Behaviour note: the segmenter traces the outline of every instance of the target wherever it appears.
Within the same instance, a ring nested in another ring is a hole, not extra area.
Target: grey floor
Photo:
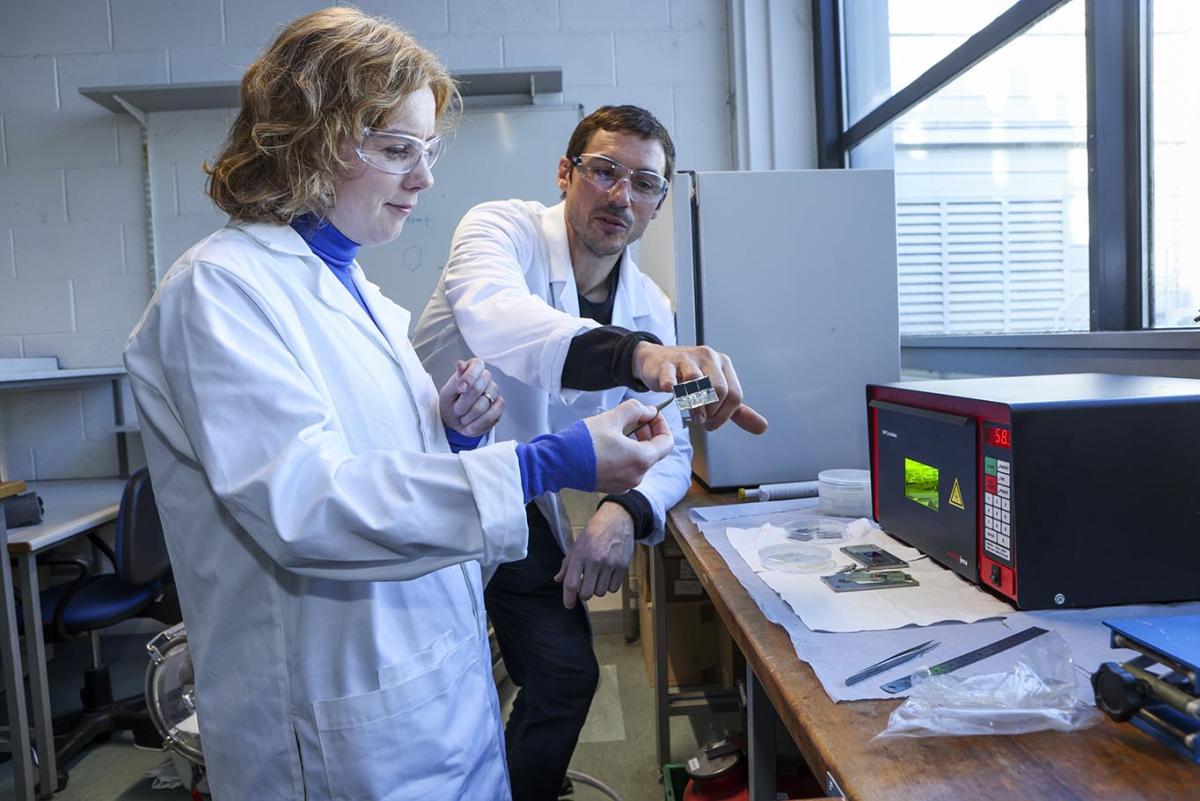
[[[661,801],[664,797],[655,756],[653,691],[649,684],[639,644],[626,645],[621,634],[597,636],[596,651],[601,668],[601,682],[571,768],[593,776],[615,788],[625,801]],[[185,790],[153,790],[145,773],[166,759],[163,753],[136,749],[127,737],[94,747],[69,766],[70,778],[67,789],[53,797],[58,801],[185,801],[190,797]],[[105,638],[105,660],[113,660],[114,685],[119,696],[140,691],[145,662],[140,650],[144,638]],[[695,751],[697,744],[739,724],[737,715],[675,718],[671,720],[673,761],[683,761]],[[51,681],[56,693],[53,702],[56,714],[79,705],[74,693],[86,654],[85,650],[61,650],[51,663]],[[0,800],[13,797],[10,762],[0,766]],[[599,792],[576,783],[575,800],[604,799]],[[511,703],[512,687],[501,687],[503,701]]]
[[[108,743],[96,745],[68,765],[69,781],[65,791],[54,796],[55,801],[139,801],[153,799],[160,801],[186,801],[191,796],[185,791],[153,791],[150,780],[144,778],[145,773],[167,759],[163,752],[142,750],[134,747],[130,735],[117,735]],[[150,636],[130,635],[102,638],[102,658],[110,667],[115,697],[122,698],[142,693],[147,660],[144,647]],[[66,714],[81,707],[77,692],[82,682],[82,673],[89,660],[89,647],[86,641],[55,645],[56,652],[48,664],[52,710],[55,715]],[[10,761],[0,766],[0,800],[14,797]]]

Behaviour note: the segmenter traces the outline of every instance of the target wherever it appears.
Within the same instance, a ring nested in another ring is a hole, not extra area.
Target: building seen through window
[[[1087,94],[1083,1],[1073,0],[1055,11],[851,151],[850,167],[892,167],[896,173],[898,252],[902,335],[1082,331],[1089,329]],[[937,2],[930,0],[847,0],[845,5],[848,108],[865,113],[889,93],[896,92],[1007,8],[1011,2]]]
[[[1150,249],[1153,328],[1194,326],[1200,301],[1200,135],[1200,80],[1200,4],[1192,0],[1155,0],[1152,7],[1151,104],[1152,134],[1150,198]]]

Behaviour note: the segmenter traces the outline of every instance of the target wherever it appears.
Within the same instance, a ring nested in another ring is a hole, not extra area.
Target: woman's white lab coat
[[[496,438],[524,442],[610,408],[631,396],[653,405],[668,396],[664,393],[637,393],[623,387],[587,392],[562,388],[561,377],[572,338],[600,324],[580,316],[577,288],[568,245],[564,203],[549,207],[533,201],[509,200],[484,203],[471,209],[457,227],[447,265],[413,333],[413,344],[426,367],[436,373],[476,354],[487,362],[506,401],[505,414],[495,429]],[[675,344],[675,321],[668,299],[653,281],[640,272],[627,250],[622,256],[611,325],[654,334],[667,345]],[[684,496],[691,482],[691,445],[679,412],[673,404],[662,411],[672,430],[675,446],[671,454],[650,468],[637,488],[648,500],[654,512],[655,530],[646,542],[653,545],[663,538],[666,513]],[[560,497],[554,492],[535,499],[566,553],[570,546],[572,526]]]
[[[451,455],[438,411],[436,390],[405,337],[410,314],[386,299],[355,267],[354,278],[383,333],[292,228],[256,224],[224,228],[192,248],[172,268],[126,345],[125,358],[140,415],[147,456],[180,594],[196,675],[201,736],[216,800],[508,799],[503,743],[482,605],[480,566],[523,558],[528,533],[513,442]]]

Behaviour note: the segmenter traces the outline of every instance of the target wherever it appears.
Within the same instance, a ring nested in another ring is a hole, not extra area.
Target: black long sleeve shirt
[[[648,332],[636,332],[611,324],[613,306],[620,272],[618,263],[611,271],[607,280],[608,292],[605,301],[594,303],[579,295],[578,299],[581,316],[602,323],[600,327],[576,336],[570,344],[562,372],[562,387],[586,391],[597,391],[622,386],[641,392],[647,391],[647,387],[633,375],[633,352],[640,342],[649,342],[662,345],[661,340]],[[612,502],[621,505],[633,518],[635,539],[644,539],[653,533],[655,526],[653,509],[648,499],[636,489],[619,495],[606,495],[600,503]]]

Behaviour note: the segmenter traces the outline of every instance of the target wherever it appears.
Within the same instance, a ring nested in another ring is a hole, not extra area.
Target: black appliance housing
[[[906,382],[867,386],[874,517],[887,532],[1023,609],[1200,600],[1200,380],[1103,374],[1070,374]]]

